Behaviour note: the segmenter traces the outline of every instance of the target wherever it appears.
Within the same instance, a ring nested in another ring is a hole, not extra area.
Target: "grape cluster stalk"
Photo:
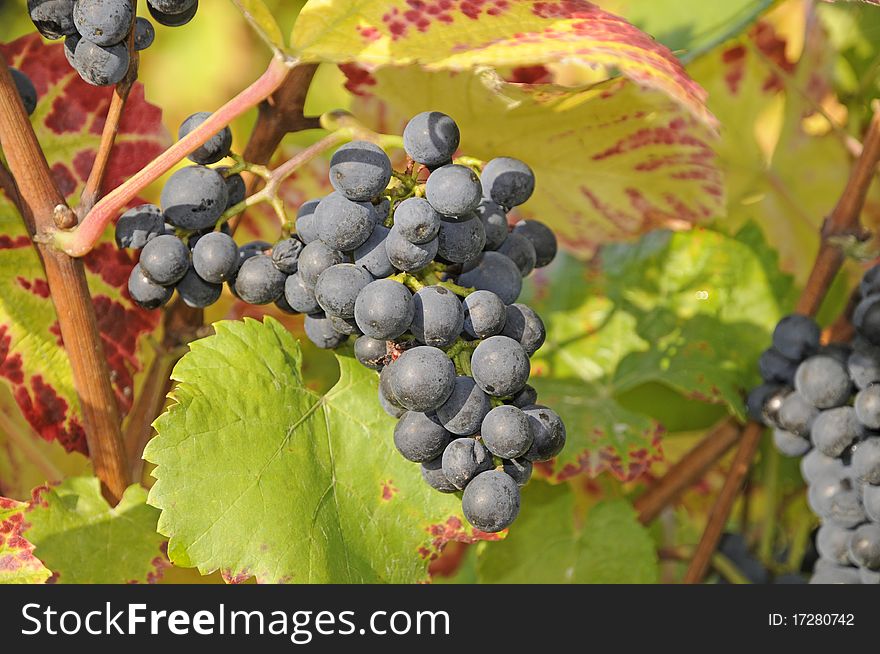
[[[140,51],[149,47],[155,39],[155,29],[148,18],[136,16],[136,3],[131,0],[28,0],[29,15],[40,34],[50,40],[64,39],[64,50],[69,63],[87,83],[97,86],[111,86],[121,82],[128,72],[131,62],[128,40],[133,31],[133,50]],[[194,17],[198,9],[198,0],[148,0],[147,4],[151,17],[161,25],[175,27],[185,25]]]
[[[552,460],[564,447],[567,432],[559,414],[539,403],[535,389],[529,385],[530,359],[547,337],[544,323],[533,309],[517,301],[526,275],[554,260],[558,246],[553,232],[539,221],[511,219],[508,212],[528,200],[536,186],[533,171],[522,161],[502,156],[483,163],[466,157],[452,161],[460,142],[460,130],[452,118],[434,110],[414,116],[402,133],[408,160],[406,171],[394,171],[386,151],[369,141],[356,140],[339,147],[331,157],[329,175],[333,192],[299,206],[294,233],[272,245],[259,240],[238,247],[226,230],[225,220],[246,198],[238,168],[209,168],[230,154],[231,134],[223,130],[190,156],[195,165],[177,171],[162,190],[161,207],[146,204],[126,212],[116,224],[117,245],[142,251],[128,283],[131,297],[142,307],[155,310],[169,301],[175,289],[187,305],[205,308],[219,299],[225,282],[236,297],[255,306],[273,303],[284,312],[305,314],[305,335],[320,348],[333,350],[353,340],[354,355],[361,364],[379,373],[379,404],[397,420],[393,443],[404,458],[419,465],[425,482],[442,493],[462,492],[463,513],[472,525],[483,532],[497,532],[511,525],[520,509],[520,489],[531,478],[533,462]],[[181,125],[181,138],[206,118],[196,113]]]
[[[808,485],[808,504],[822,522],[817,534],[816,544],[820,557],[815,566],[810,583],[880,584],[880,265],[865,272],[859,287],[860,300],[853,315],[855,335],[851,342],[820,345],[820,329],[813,319],[795,313],[782,319],[773,332],[773,345],[762,353],[758,364],[764,383],[751,392],[747,401],[750,416],[772,428],[775,447],[786,457],[800,457],[801,474]]]

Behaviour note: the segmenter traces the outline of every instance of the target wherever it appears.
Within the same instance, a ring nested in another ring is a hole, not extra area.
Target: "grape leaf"
[[[399,134],[410,117],[421,110],[441,110],[454,117],[462,131],[461,153],[485,159],[504,155],[518,157],[533,167],[538,182],[533,197],[516,211],[522,216],[537,218],[551,225],[566,248],[587,256],[604,242],[629,236],[664,225],[694,223],[714,217],[724,210],[723,180],[715,166],[711,134],[661,94],[643,91],[621,80],[578,92],[540,84],[541,95],[518,84],[501,83],[493,92],[487,89],[480,72],[426,73],[415,67],[385,68],[372,72],[348,66],[349,88],[357,95],[351,110],[372,129]]]
[[[786,42],[770,23],[761,22],[747,35],[696,61],[688,70],[710,91],[710,104],[724,126],[716,150],[727,181],[728,205],[725,228],[731,231],[751,220],[758,223],[769,241],[778,246],[783,269],[794,274],[799,284],[806,281],[819,242],[820,228],[846,184],[852,160],[844,139],[830,129],[808,129],[810,116],[828,125],[815,109],[828,97],[832,62],[829,53],[833,51],[820,29],[809,29],[802,55],[795,61],[786,54]],[[868,226],[880,224],[880,185],[874,184],[863,214],[863,222]]]
[[[458,496],[440,494],[423,483],[418,466],[404,460],[394,448],[391,435],[394,421],[383,412],[377,401],[377,375],[347,356],[339,356],[340,378],[336,386],[323,396],[304,387],[299,343],[275,320],[267,316],[262,323],[252,320],[216,322],[215,335],[195,342],[174,369],[173,405],[154,423],[158,435],[148,444],[144,458],[157,466],[149,501],[162,511],[158,530],[168,536],[171,562],[207,573],[218,569],[230,582],[255,577],[258,582],[411,582],[425,579],[428,560],[449,540],[469,541],[489,537],[465,526]]]
[[[575,496],[568,485],[551,486],[535,480],[523,489],[521,511],[515,527],[503,542],[485,544],[480,552],[477,564],[478,579],[484,583],[656,583],[658,576],[658,563],[653,542],[646,528],[639,524],[635,510],[626,500],[608,500],[591,507],[583,522],[576,521]]]
[[[733,414],[743,418],[742,393],[757,380],[754,362],[769,340],[769,334],[791,296],[791,280],[778,273],[769,277],[762,261],[767,246],[757,246],[754,227],[742,239],[707,230],[678,233],[657,230],[634,244],[611,244],[600,250],[599,263],[591,267],[565,257],[540,273],[523,299],[541,312],[547,326],[548,340],[533,360],[533,381],[542,402],[556,408],[568,425],[568,445],[552,464],[541,467],[557,481],[584,472],[594,475],[606,469],[622,479],[633,479],[659,457],[660,425],[617,404],[614,396],[650,383],[662,383],[692,400],[724,405]]]
[[[27,504],[0,496],[0,584],[29,584],[44,583],[52,574],[33,553],[34,546],[21,534],[27,526],[24,515]]]
[[[280,28],[272,13],[262,0],[232,0],[255,31],[276,53],[282,52],[285,46],[284,39]]]
[[[87,452],[87,448],[70,369],[40,261],[30,242],[20,217],[12,202],[0,193],[0,284],[5,290],[0,296],[0,378],[11,387],[19,408],[42,439],[59,441],[69,451]],[[61,45],[45,45],[36,33],[0,47],[10,64],[21,69],[33,80],[40,99],[31,120],[57,183],[70,202],[77,198],[89,173],[97,148],[112,90],[90,87],[70,68]],[[117,250],[110,234],[84,259],[101,337],[121,409],[127,412],[132,400],[135,374],[142,368],[146,356],[143,336],[158,328],[160,314],[139,309],[127,295],[127,277],[136,260],[129,253]],[[104,183],[104,191],[112,189],[163,150],[167,135],[160,121],[160,110],[144,101],[143,87],[136,84],[131,93]]]
[[[166,540],[155,531],[159,512],[146,504],[147,491],[137,483],[128,488],[117,506],[111,507],[103,497],[99,480],[94,477],[72,477],[58,484],[35,489],[25,514],[28,522],[24,535],[35,545],[34,554],[53,572],[52,583],[133,583],[157,581],[168,564],[164,551]]]
[[[690,79],[674,55],[664,46],[623,19],[583,0],[536,1],[484,0],[312,0],[305,5],[295,25],[290,46],[303,60],[361,64],[368,67],[420,65],[430,70],[461,71],[477,68],[531,67],[562,63],[608,76],[618,71],[641,86],[662,91],[707,125],[715,125],[714,117],[705,110],[705,92]]]

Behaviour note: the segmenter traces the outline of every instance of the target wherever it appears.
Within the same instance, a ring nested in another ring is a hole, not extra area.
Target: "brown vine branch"
[[[120,428],[120,416],[98,330],[93,306],[82,263],[44,244],[36,243],[42,259],[51,296],[57,313],[61,335],[70,360],[75,388],[78,394],[87,441],[95,474],[104,482],[106,494],[114,501],[120,499],[129,481]],[[0,54],[0,141],[23,205],[34,218],[31,235],[54,228],[54,216],[58,207],[66,209],[66,204],[51,175],[48,164],[25,112],[4,57]]]
[[[732,418],[727,418],[707,433],[702,440],[670,468],[668,472],[636,500],[634,505],[639,515],[640,523],[647,525],[658,517],[662,510],[677,500],[683,492],[692,486],[712,468],[739,439],[743,428]]]
[[[817,312],[844,260],[844,254],[840,247],[834,244],[833,237],[856,233],[859,228],[859,218],[880,157],[880,112],[875,104],[873,116],[863,143],[862,153],[856,161],[845,188],[832,213],[823,226],[821,244],[805,288],[798,302],[797,312],[812,316]],[[732,466],[709,517],[707,524],[684,579],[684,583],[700,583],[704,578],[742,484],[757,450],[763,431],[763,426],[751,421],[746,427]]]

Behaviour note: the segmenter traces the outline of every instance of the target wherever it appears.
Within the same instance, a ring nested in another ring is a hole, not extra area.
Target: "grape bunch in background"
[[[796,314],[782,318],[773,333],[773,346],[762,354],[759,364],[764,383],[752,391],[748,399],[749,414],[772,428],[775,446],[783,455],[801,458],[801,473],[808,486],[808,504],[822,522],[816,543],[820,558],[816,564],[811,583],[880,583],[880,270],[879,266],[867,271],[860,285],[860,301],[852,317],[856,335],[851,343],[820,344],[820,329],[812,319]]]
[[[153,25],[145,18],[136,16],[136,3],[132,0],[28,0],[29,16],[43,37],[54,40],[64,38],[65,54],[70,64],[87,83],[97,86],[115,85],[124,78],[130,66],[129,36],[134,29],[134,47],[138,52],[152,45],[155,35]],[[180,26],[190,22],[198,8],[198,0],[148,0],[148,8],[153,19],[165,26]]]
[[[510,525],[520,510],[520,487],[528,483],[534,462],[550,460],[562,451],[566,436],[564,423],[554,411],[537,403],[537,394],[529,384],[530,358],[545,341],[545,325],[534,310],[517,302],[525,275],[552,262],[558,247],[552,231],[540,222],[528,220],[509,224],[507,212],[529,199],[535,187],[533,171],[521,161],[503,156],[482,164],[468,158],[452,163],[460,140],[458,125],[446,114],[428,111],[411,119],[402,136],[409,163],[405,172],[395,172],[385,151],[368,141],[353,141],[339,148],[330,159],[330,179],[334,192],[299,207],[294,233],[272,245],[259,241],[238,247],[224,229],[227,209],[245,199],[240,175],[206,167],[229,154],[231,135],[219,133],[191,157],[198,164],[173,174],[162,192],[162,206],[144,205],[123,215],[116,226],[118,245],[142,250],[129,282],[130,296],[144,308],[159,308],[171,298],[175,287],[183,301],[194,307],[208,306],[219,298],[224,281],[239,300],[256,305],[274,303],[284,312],[305,314],[305,334],[321,349],[337,348],[353,338],[355,358],[380,374],[379,401],[386,412],[398,419],[394,434],[395,446],[406,459],[420,465],[424,481],[442,493],[462,492],[463,513],[477,529],[495,533]],[[181,127],[181,137],[202,119],[199,113]]]

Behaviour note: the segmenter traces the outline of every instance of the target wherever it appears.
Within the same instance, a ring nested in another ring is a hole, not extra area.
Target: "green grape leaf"
[[[53,572],[52,581],[56,583],[136,583],[157,581],[168,564],[164,551],[165,539],[155,531],[159,512],[146,504],[147,491],[137,483],[128,488],[117,506],[111,507],[102,495],[99,479],[93,477],[72,477],[56,485],[36,488],[25,514],[28,524],[23,534],[35,545],[34,554]]]
[[[271,11],[262,0],[233,0],[233,2],[256,32],[270,47],[275,53],[282,53],[285,47],[284,38],[280,28]]]
[[[154,423],[158,434],[147,446],[144,458],[157,466],[149,501],[162,511],[158,529],[169,538],[169,554],[174,564],[198,568],[203,574],[219,570],[228,581],[242,581],[252,576],[263,583],[382,582],[404,583],[427,579],[426,564],[446,541],[498,538],[470,530],[462,517],[459,497],[437,493],[421,480],[419,466],[405,461],[392,445],[393,420],[382,411],[377,400],[377,375],[347,356],[339,356],[340,379],[328,393],[320,395],[303,386],[300,345],[277,321],[267,316],[262,323],[251,319],[215,323],[215,335],[195,342],[174,369],[173,405]]]
[[[534,169],[537,182],[534,196],[515,211],[519,216],[539,219],[552,227],[565,247],[586,257],[604,242],[639,234],[659,226],[693,224],[718,216],[724,205],[723,181],[715,165],[711,134],[662,94],[647,92],[619,79],[583,92],[545,85],[531,86],[501,82],[489,89],[481,72],[427,73],[415,67],[382,68],[373,73],[348,65],[349,89],[356,95],[351,111],[369,126],[384,133],[401,133],[408,119],[422,110],[440,110],[455,118],[462,132],[461,153],[486,160],[499,155],[521,158]]]
[[[305,5],[294,27],[290,43],[296,55],[304,60],[359,64],[370,67],[418,65],[433,71],[467,71],[478,67],[499,68],[534,68],[562,63],[588,75],[593,82],[597,75],[607,77],[620,73],[644,87],[661,91],[706,124],[715,125],[714,119],[705,109],[705,94],[687,75],[675,56],[664,46],[623,19],[583,0],[541,1],[480,0],[312,0]]]
[[[616,396],[649,383],[662,383],[690,400],[718,404],[743,418],[742,393],[756,381],[755,363],[792,292],[791,279],[779,273],[768,275],[763,260],[768,251],[752,227],[739,238],[704,229],[678,233],[657,230],[634,244],[611,244],[600,250],[599,263],[589,267],[565,256],[539,273],[522,299],[542,313],[549,338],[533,359],[533,382],[543,403],[557,409],[568,426],[568,444],[554,462],[540,467],[557,481],[585,472],[595,475],[606,469],[622,479],[633,479],[659,457],[661,426],[616,402]]]
[[[794,274],[799,284],[805,282],[819,244],[820,227],[845,187],[852,162],[845,135],[835,132],[817,111],[829,93],[833,62],[833,49],[820,29],[810,29],[801,55],[794,61],[786,53],[787,42],[770,23],[761,22],[747,35],[697,60],[688,69],[710,92],[710,104],[724,126],[716,151],[727,182],[727,217],[722,226],[729,231],[752,221],[758,224],[769,241],[778,247],[782,269]],[[873,184],[863,214],[863,224],[869,228],[880,225],[880,185]]]
[[[67,451],[88,452],[68,358],[61,341],[59,327],[42,267],[14,204],[0,192],[0,283],[4,290],[0,295],[0,380],[11,388],[17,405],[39,437],[60,442]],[[46,45],[36,32],[0,47],[9,64],[23,70],[32,80],[40,97],[31,121],[48,160],[55,181],[70,203],[76,200],[88,176],[98,148],[105,114],[112,95],[112,88],[98,89],[83,82],[67,62],[62,44]],[[131,406],[137,376],[151,356],[144,337],[158,328],[162,314],[141,310],[129,299],[126,282],[136,259],[132,254],[117,249],[110,231],[84,260],[105,356],[109,365],[118,403],[124,414]],[[117,186],[163,150],[168,136],[161,122],[161,110],[145,101],[143,86],[137,83],[132,89],[104,181],[104,192]]]
[[[43,583],[51,577],[51,573],[33,553],[34,546],[21,533],[29,526],[25,519],[27,504],[0,496],[0,584],[34,584]]]
[[[654,544],[648,531],[638,521],[636,512],[626,500],[608,500],[591,507],[583,521],[576,520],[575,497],[569,485],[553,486],[535,480],[523,490],[520,516],[505,541],[483,545],[477,561],[478,580],[485,583],[657,583],[658,565]]]

